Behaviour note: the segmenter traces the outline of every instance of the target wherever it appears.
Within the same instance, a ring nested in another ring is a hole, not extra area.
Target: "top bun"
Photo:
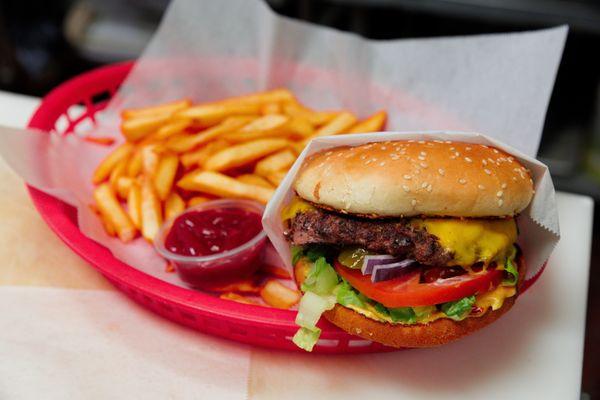
[[[465,217],[493,217],[512,216],[519,213],[529,205],[533,195],[533,183],[528,170],[513,157],[498,149],[488,146],[462,142],[440,141],[415,141],[411,140],[370,143],[354,147],[347,146],[328,149],[308,157],[304,162],[294,184],[294,188],[299,196],[313,203],[342,212],[375,217],[436,216]]]

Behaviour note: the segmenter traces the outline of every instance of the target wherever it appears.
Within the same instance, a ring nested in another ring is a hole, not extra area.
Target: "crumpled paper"
[[[354,146],[371,142],[381,142],[395,140],[446,140],[490,145],[509,153],[531,171],[535,192],[530,205],[516,218],[520,232],[518,243],[522,249],[527,268],[526,279],[530,279],[539,273],[560,238],[560,234],[554,187],[547,167],[532,157],[487,136],[477,133],[442,131],[429,131],[427,132],[382,132],[375,134],[342,135],[319,138],[312,141],[298,158],[276,191],[268,205],[263,216],[263,226],[269,238],[280,255],[289,271],[293,274],[293,267],[291,263],[290,245],[283,236],[284,227],[281,218],[281,211],[291,200],[294,195],[293,182],[305,158],[317,152],[330,148],[342,146]]]
[[[0,129],[0,153],[17,173],[33,186],[58,197],[77,208],[79,226],[84,234],[110,249],[117,258],[151,275],[178,285],[185,285],[176,275],[165,272],[165,263],[142,238],[126,245],[106,235],[99,220],[90,210],[92,187],[90,179],[94,167],[112,149],[82,141],[79,136],[91,132],[123,140],[118,132],[118,112],[125,107],[148,105],[185,97],[198,101],[207,101],[275,87],[288,87],[306,104],[317,109],[346,108],[363,117],[381,108],[389,112],[388,130],[409,130],[450,129],[482,132],[532,156],[537,150],[548,103],[567,32],[565,27],[530,32],[446,38],[378,41],[366,40],[355,35],[278,16],[261,1],[239,0],[218,1],[174,0],[169,7],[153,39],[107,108],[97,115],[96,126],[78,128],[75,135],[48,134],[25,130]]]

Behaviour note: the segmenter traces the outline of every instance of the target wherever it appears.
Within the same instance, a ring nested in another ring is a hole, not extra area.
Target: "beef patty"
[[[426,230],[413,227],[405,219],[375,220],[334,213],[320,209],[299,213],[290,221],[289,228],[284,235],[293,245],[321,244],[328,244],[340,246],[356,245],[376,253],[412,258],[425,265],[442,266],[452,259],[453,255],[447,251],[440,245],[436,236],[429,234]]]

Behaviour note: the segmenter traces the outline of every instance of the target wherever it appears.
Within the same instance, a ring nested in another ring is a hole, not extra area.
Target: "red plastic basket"
[[[176,286],[146,274],[116,259],[108,249],[83,235],[77,225],[76,210],[63,202],[32,187],[28,187],[32,200],[45,221],[66,244],[99,271],[117,288],[141,305],[171,320],[203,332],[238,341],[271,348],[299,351],[290,340],[298,328],[294,322],[296,312],[243,304],[220,299],[201,292]],[[64,133],[72,132],[78,124],[95,120],[94,114],[105,107],[134,64],[129,62],[99,68],[76,77],[60,85],[47,95],[29,122],[30,127],[48,131],[54,130]],[[361,353],[394,350],[388,347],[349,335],[327,322],[321,322],[320,326],[324,333],[313,351],[323,353]],[[83,106],[84,112],[73,118],[72,106]],[[58,129],[58,121],[67,122]]]

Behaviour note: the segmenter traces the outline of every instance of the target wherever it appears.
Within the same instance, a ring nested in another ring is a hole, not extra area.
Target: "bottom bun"
[[[448,318],[442,318],[426,324],[402,325],[376,321],[338,304],[331,310],[325,312],[323,316],[330,322],[353,335],[389,346],[397,348],[422,348],[438,346],[451,342],[468,335],[492,323],[509,310],[513,305],[518,294],[525,275],[525,266],[519,254],[517,261],[519,272],[519,282],[516,295],[506,299],[500,309],[493,311],[489,310],[483,316],[467,318],[461,321],[455,321]],[[302,260],[295,265],[295,273],[296,279],[299,284],[305,279],[309,265]]]

